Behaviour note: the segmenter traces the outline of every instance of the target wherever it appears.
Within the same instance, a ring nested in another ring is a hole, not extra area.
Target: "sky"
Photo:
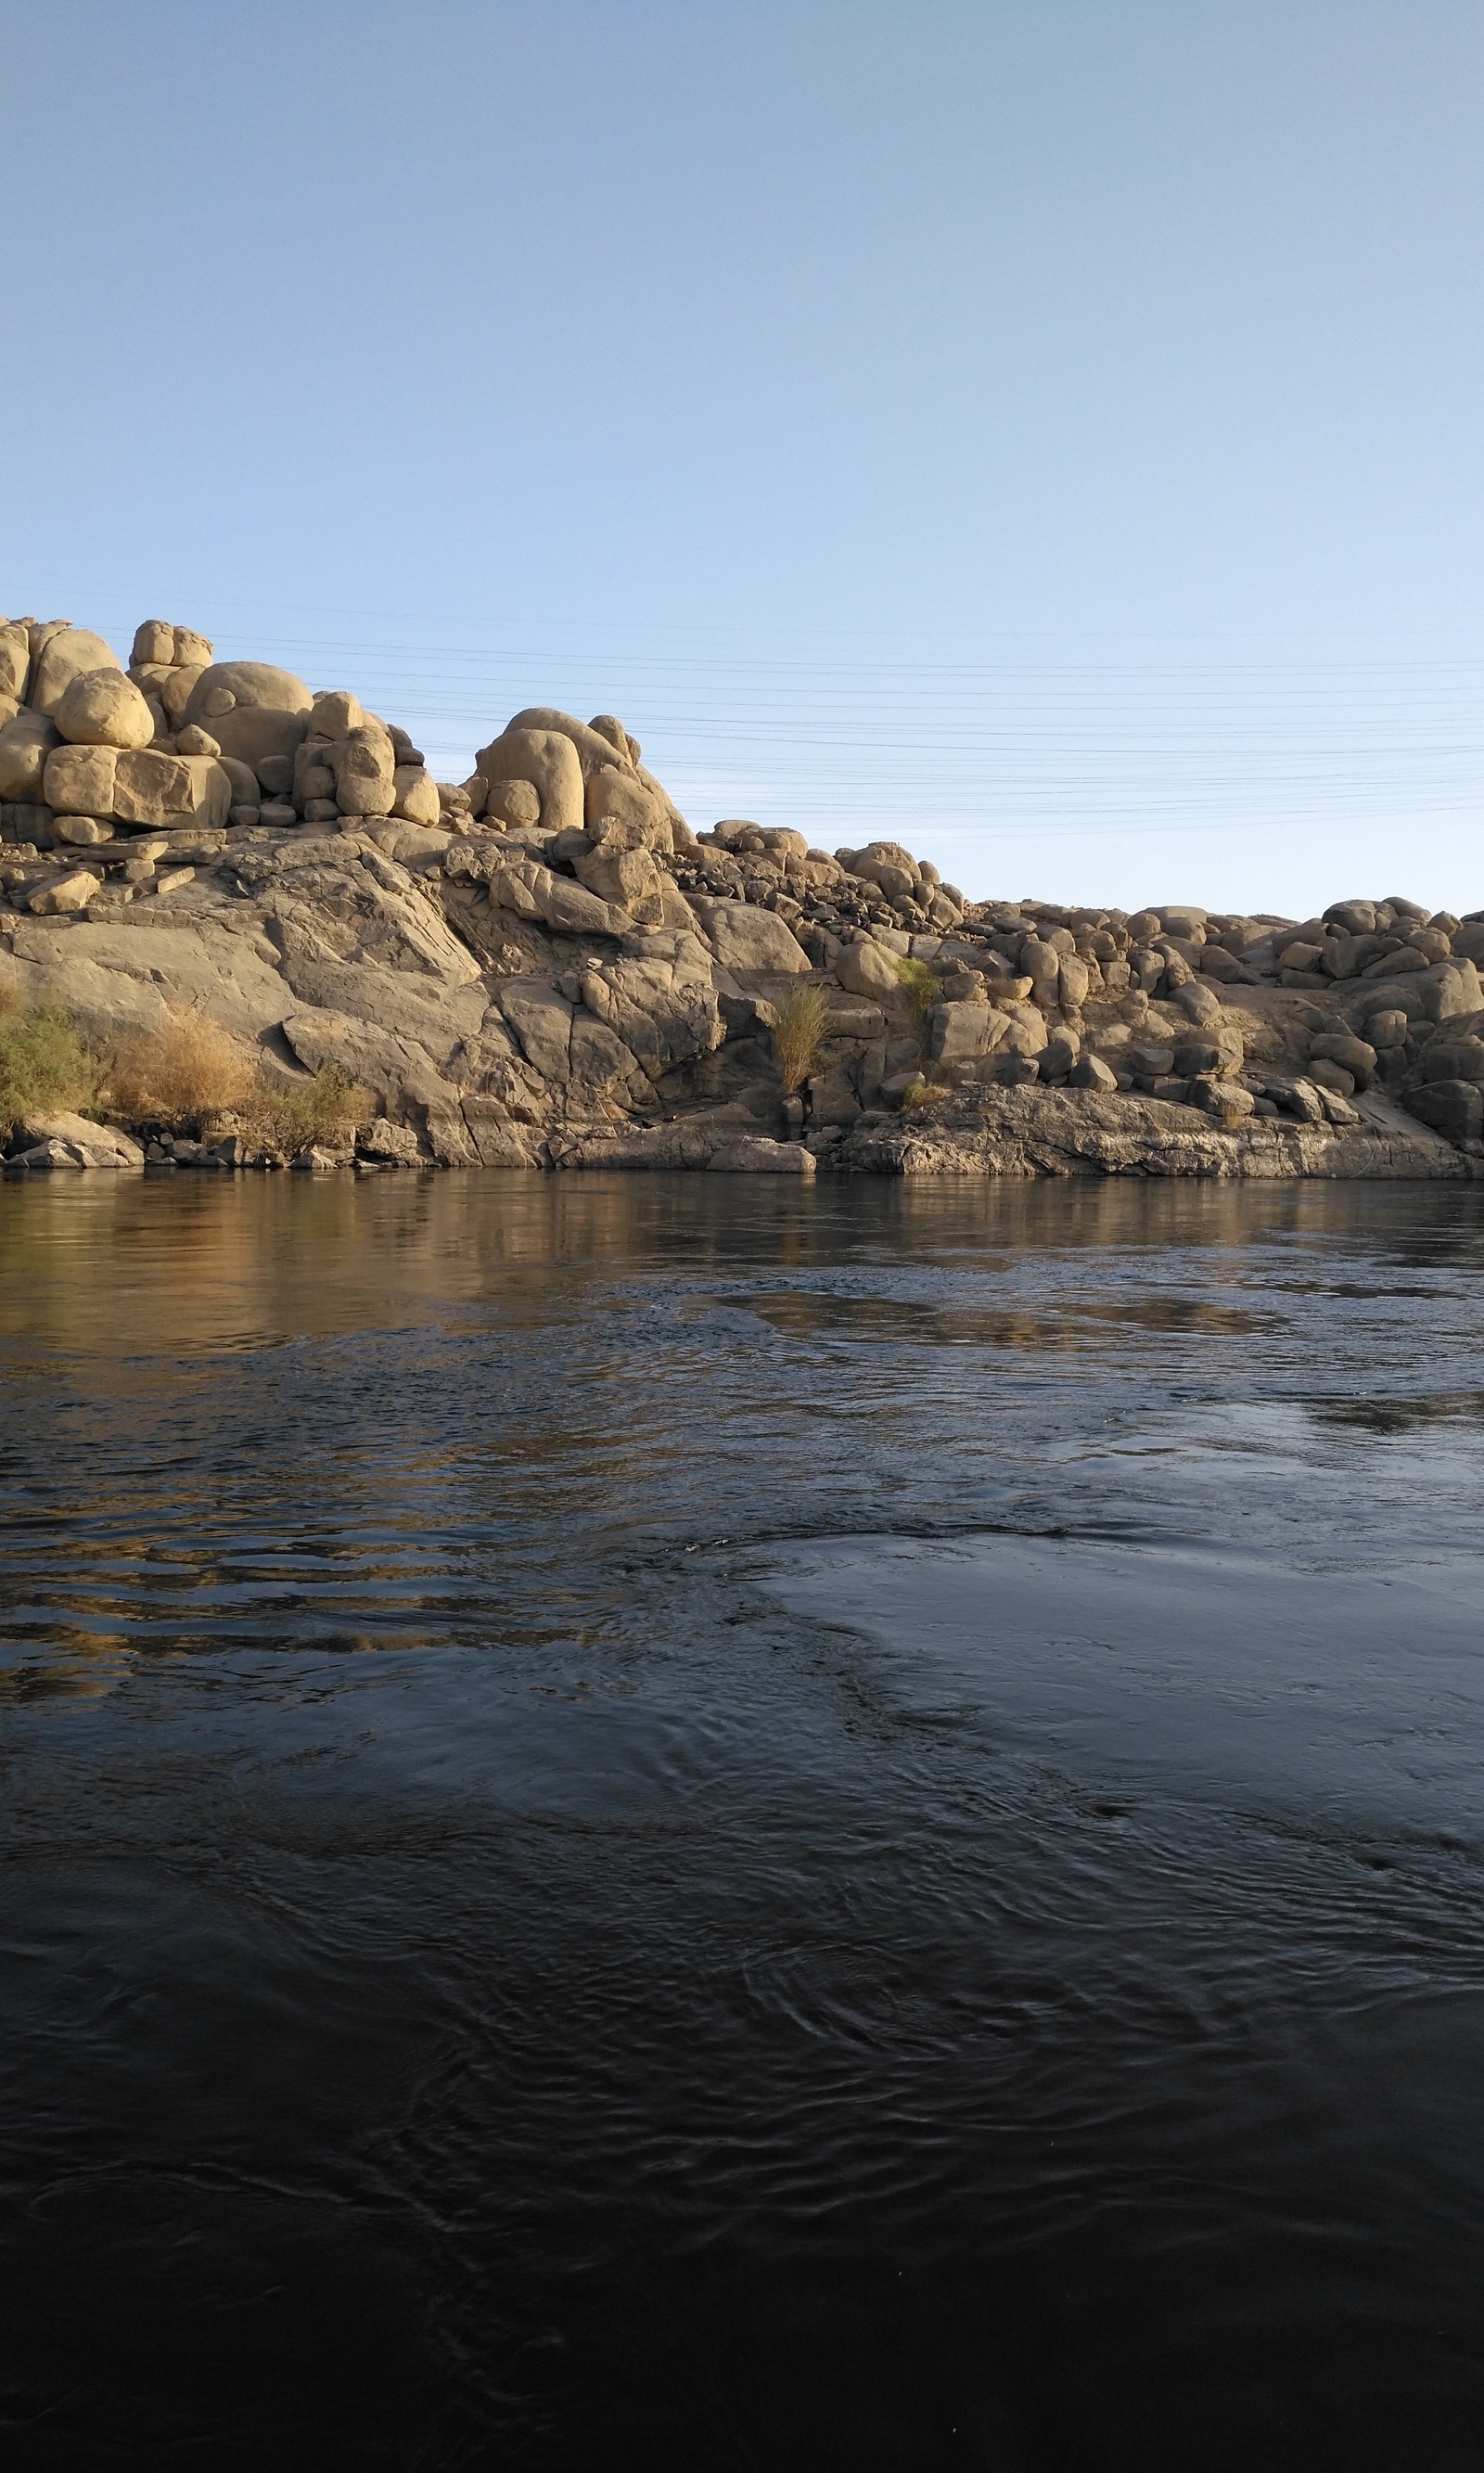
[[[1460,911],[1484,905],[1484,10],[1360,0],[1034,0],[1034,5],[685,5],[294,0],[294,6],[0,0],[6,447],[0,492],[0,610],[98,625],[122,651],[146,614],[200,627],[225,657],[273,659],[406,725],[447,779],[524,704],[618,712],[698,829],[726,814],[800,827],[826,849],[897,837],[973,896],[1287,911],[1390,891]]]

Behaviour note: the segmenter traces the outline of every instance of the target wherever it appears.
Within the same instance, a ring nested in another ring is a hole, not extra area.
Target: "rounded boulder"
[[[423,766],[397,765],[394,774],[395,798],[394,812],[400,819],[428,828],[437,828],[442,811],[437,784]]]
[[[0,693],[18,702],[24,697],[32,658],[28,630],[18,622],[0,625]]]
[[[901,981],[894,957],[873,940],[842,947],[834,962],[835,973],[845,991],[865,998],[895,998],[901,994]]]
[[[62,739],[72,745],[128,749],[147,747],[155,735],[154,721],[145,695],[121,670],[102,668],[73,677],[57,706],[53,717]]]
[[[595,771],[615,763],[632,768],[636,759],[631,753],[627,734],[614,723],[614,729],[623,741],[596,725],[584,724],[575,716],[554,708],[527,708],[514,715],[506,727],[507,733],[519,732],[557,733],[568,739],[577,753],[584,780]]]
[[[43,777],[47,757],[60,744],[60,732],[46,716],[23,708],[0,732],[0,799],[10,802],[39,803],[43,797]]]
[[[123,666],[105,638],[89,630],[60,626],[48,635],[36,658],[29,700],[34,710],[54,717],[69,686],[77,678],[105,668],[123,674]]]
[[[539,793],[541,825],[549,831],[585,828],[584,781],[578,748],[563,731],[517,727],[513,724],[500,737],[476,754],[476,766],[490,783],[525,780]],[[607,763],[612,763],[612,751],[600,741]]]
[[[261,779],[265,764],[273,777],[263,786],[276,789],[281,778],[291,778],[294,753],[304,736],[314,699],[306,684],[291,673],[270,664],[243,660],[209,664],[196,676],[178,724],[203,728],[218,744],[223,754],[251,766]]]

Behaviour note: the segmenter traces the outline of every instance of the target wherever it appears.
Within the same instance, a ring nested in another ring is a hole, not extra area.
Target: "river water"
[[[115,1180],[0,1187],[0,2443],[14,2468],[1474,2468],[1484,2421],[1484,1192],[1445,1188],[911,1187],[714,1177]]]

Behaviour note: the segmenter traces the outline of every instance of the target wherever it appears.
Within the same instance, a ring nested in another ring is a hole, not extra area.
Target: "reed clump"
[[[774,1027],[774,1042],[784,1095],[796,1093],[813,1071],[828,1027],[828,1005],[825,991],[816,985],[804,985],[794,988],[778,1008]]]
[[[941,983],[925,962],[914,957],[898,957],[895,963],[896,974],[903,992],[912,1031],[922,1046],[925,1044],[928,1014],[942,997]]]

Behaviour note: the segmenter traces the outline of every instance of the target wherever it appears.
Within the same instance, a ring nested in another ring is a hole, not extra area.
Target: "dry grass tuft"
[[[796,1092],[812,1072],[828,1025],[828,1004],[825,990],[812,984],[795,987],[778,1008],[774,1029],[774,1041],[784,1095]]]
[[[162,1029],[122,1043],[111,1061],[107,1097],[110,1111],[127,1123],[202,1139],[230,1130],[241,1134],[251,1147],[290,1156],[318,1144],[342,1145],[377,1113],[373,1099],[332,1066],[292,1080],[262,1066],[255,1054],[203,1013],[173,1013]]]
[[[252,1054],[206,1015],[193,1012],[172,1014],[163,1028],[123,1042],[111,1061],[108,1090],[110,1108],[128,1123],[163,1127],[197,1138],[248,1102],[256,1087]]]

